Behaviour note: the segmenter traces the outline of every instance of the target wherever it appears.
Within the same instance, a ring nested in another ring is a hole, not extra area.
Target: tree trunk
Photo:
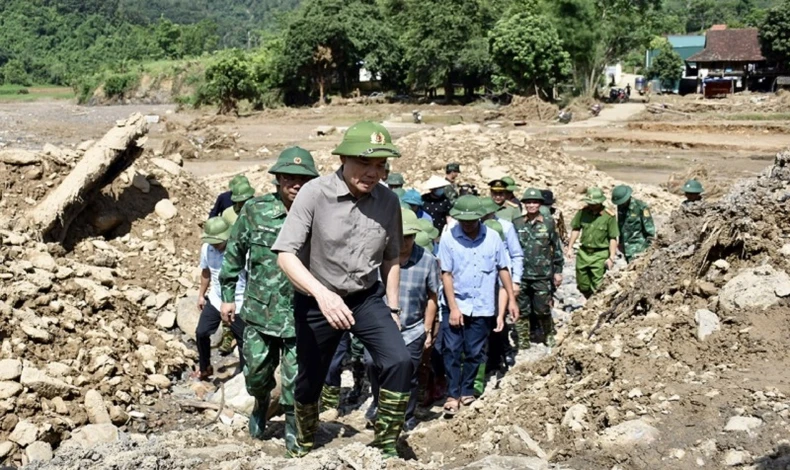
[[[88,150],[80,161],[59,186],[40,203],[29,212],[28,218],[40,231],[44,241],[62,242],[65,238],[71,223],[101,190],[105,186],[111,183],[143,153],[143,138],[148,132],[146,121],[142,114],[135,113],[112,129]]]
[[[321,105],[325,104],[325,100],[324,91],[325,80],[323,75],[322,75],[318,78],[319,92],[319,102]]]

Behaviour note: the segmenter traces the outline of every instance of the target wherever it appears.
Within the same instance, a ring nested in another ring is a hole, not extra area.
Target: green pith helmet
[[[587,191],[583,202],[588,205],[595,205],[602,204],[606,201],[606,197],[601,189],[596,187],[590,187]]]
[[[630,198],[632,194],[632,187],[625,185],[619,185],[614,188],[612,192],[612,197],[611,199],[613,204],[619,206],[627,202]]]
[[[254,189],[247,183],[242,182],[237,185],[233,187],[232,191],[231,200],[234,202],[241,202],[245,201],[254,197],[255,193]]]
[[[501,209],[501,206],[495,203],[491,197],[481,197],[480,199],[482,208],[485,215],[487,215],[495,213]]]
[[[524,193],[520,201],[538,201],[542,203],[546,201],[541,190],[534,188],[528,188]]]
[[[402,209],[403,235],[414,235],[421,231],[418,221],[419,220],[417,216],[413,211],[406,209]]]
[[[230,226],[233,226],[238,219],[238,214],[232,205],[224,210],[221,216]]]
[[[417,232],[415,239],[415,243],[430,253],[432,253],[434,248],[433,243],[433,238],[430,237],[430,235],[424,232]]]
[[[405,194],[406,192],[407,191],[402,188],[395,188],[391,190],[400,198],[402,198]]]
[[[387,185],[398,185],[402,186],[406,183],[405,182],[403,175],[401,173],[397,173],[393,172],[394,173],[390,173],[386,181]]]
[[[420,227],[420,229],[433,239],[436,239],[440,233],[438,229],[434,226],[432,222],[426,219],[418,218],[418,224]]]
[[[504,240],[504,229],[500,222],[494,219],[489,219],[484,222],[483,221],[484,225],[497,232],[502,240]]]
[[[205,243],[212,244],[218,244],[226,242],[229,238],[233,226],[227,222],[223,217],[212,217],[205,222],[203,232],[200,239]]]
[[[308,176],[318,178],[319,174],[315,166],[313,157],[310,152],[300,147],[291,147],[283,150],[279,155],[277,160],[268,172],[271,174],[286,174]]]
[[[343,156],[375,158],[387,158],[391,157],[396,158],[401,156],[400,152],[396,146],[392,143],[391,135],[385,127],[380,124],[368,121],[364,121],[355,124],[347,130],[340,145],[331,154]]]
[[[700,194],[704,192],[702,184],[698,180],[694,179],[689,179],[684,185],[682,189],[684,193],[696,194]]]
[[[507,186],[506,187],[506,191],[514,192],[518,190],[518,187],[514,179],[508,176],[506,176],[501,179]]]
[[[481,202],[478,196],[466,195],[458,198],[450,211],[450,216],[459,221],[473,221],[481,219],[484,215]]]
[[[233,187],[241,183],[244,183],[249,184],[249,181],[247,177],[243,175],[235,175],[230,181],[228,187],[231,190],[233,190]]]

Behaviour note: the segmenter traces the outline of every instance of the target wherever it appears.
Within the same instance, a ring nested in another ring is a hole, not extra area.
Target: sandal
[[[474,396],[463,396],[465,397],[461,397],[460,401],[463,406],[468,406],[472,404],[476,399]]]
[[[450,418],[456,415],[460,408],[460,403],[458,399],[452,398],[447,398],[446,402],[443,408],[445,418]]]
[[[200,381],[207,381],[213,374],[213,367],[209,366],[207,370],[205,371],[196,370],[189,374],[189,378],[193,380]]]

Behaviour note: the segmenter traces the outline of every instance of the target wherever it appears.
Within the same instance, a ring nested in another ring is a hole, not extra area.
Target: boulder
[[[33,152],[19,149],[9,149],[0,151],[0,162],[10,165],[14,165],[19,166],[35,164],[41,162],[41,158]]]
[[[570,429],[576,432],[580,432],[587,428],[587,424],[584,420],[588,412],[587,406],[581,404],[577,404],[570,407],[566,412],[562,420],[561,425]]]
[[[10,381],[0,381],[0,400],[4,400],[18,395],[22,391],[23,387],[18,382]]]
[[[98,391],[91,389],[85,394],[84,405],[88,418],[91,424],[103,424],[110,423],[111,421],[107,408],[102,396]]]
[[[9,440],[16,443],[21,446],[24,447],[36,441],[39,435],[39,430],[37,426],[28,420],[25,419],[18,422],[14,428],[13,432],[8,437]]]
[[[23,367],[21,361],[14,359],[4,359],[0,361],[0,381],[11,380],[17,380],[21,375]]]
[[[132,185],[143,193],[146,194],[150,192],[150,188],[151,186],[146,177],[140,174],[135,174],[132,180]]]
[[[790,296],[790,277],[786,272],[774,269],[770,264],[754,268],[745,269],[723,286],[719,293],[719,304],[728,311],[758,309],[765,309],[778,303],[780,298]]]
[[[763,421],[759,418],[742,416],[734,416],[729,419],[723,431],[732,432],[744,432],[751,433],[751,431],[760,427],[763,425]]]
[[[43,397],[50,399],[59,396],[64,396],[78,389],[58,379],[52,378],[42,371],[31,367],[24,367],[20,379],[21,384],[31,389]]]
[[[158,202],[155,206],[155,212],[158,216],[164,220],[169,220],[173,218],[179,213],[173,204],[169,199],[163,199]]]
[[[146,380],[146,384],[162,389],[166,389],[171,386],[171,382],[166,376],[159,374],[150,374]]]
[[[54,272],[57,268],[57,264],[53,257],[49,253],[45,252],[37,252],[28,256],[28,260],[32,263],[33,267],[39,269],[49,272]]]
[[[1,461],[7,457],[12,452],[14,448],[14,444],[12,442],[8,441],[4,441],[0,442],[0,461]]]
[[[246,389],[246,383],[243,374],[238,374],[224,384],[225,392],[225,404],[231,408],[242,414],[249,416],[252,412],[255,403],[255,399],[249,395]],[[217,390],[212,396],[210,400],[212,403],[219,404],[221,401],[221,391]]]
[[[176,316],[175,312],[169,311],[165,311],[157,318],[156,322],[157,326],[163,329],[167,330],[173,328],[176,322]]]
[[[727,466],[739,466],[745,464],[749,460],[750,456],[748,452],[742,451],[733,450],[731,449],[725,454],[724,459],[724,464]]]
[[[644,446],[649,445],[659,438],[660,432],[654,427],[641,419],[627,421],[604,430],[598,441],[599,445],[605,448],[618,447],[629,448],[635,446]]]
[[[183,332],[192,340],[196,340],[195,334],[201,313],[197,308],[197,294],[194,292],[177,301],[176,308],[177,312],[176,321],[179,328]]]
[[[157,310],[162,308],[174,297],[170,293],[166,292],[161,292],[156,295],[155,300],[155,307]]]
[[[108,304],[112,296],[109,290],[93,280],[85,278],[77,278],[73,281],[85,291],[85,298],[93,307],[98,309],[103,307]]]
[[[72,432],[71,439],[62,444],[66,447],[77,446],[86,449],[90,449],[100,444],[116,442],[119,438],[119,433],[117,428],[111,424],[91,424],[83,427]]]
[[[36,441],[31,444],[24,450],[29,462],[47,462],[53,459],[53,453],[51,445],[49,443],[41,441]]]
[[[714,332],[720,330],[720,321],[718,316],[714,313],[706,309],[701,309],[696,311],[695,316],[695,320],[698,325],[696,335],[699,341],[703,341]]]

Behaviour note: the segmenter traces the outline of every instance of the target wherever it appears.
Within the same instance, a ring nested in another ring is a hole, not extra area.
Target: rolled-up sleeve
[[[496,261],[496,265],[499,270],[506,269],[510,270],[511,266],[511,262],[510,257],[507,252],[504,242],[498,237],[495,237],[496,244],[495,253]]]
[[[278,253],[282,252],[287,253],[298,254],[307,241],[311,231],[313,218],[315,211],[315,206],[318,196],[319,187],[311,181],[301,188],[289,211],[283,226],[272,248],[273,252]]]
[[[441,239],[439,247],[439,259],[441,267],[441,272],[453,272],[454,266],[452,251],[450,246],[452,234],[448,234]]]

